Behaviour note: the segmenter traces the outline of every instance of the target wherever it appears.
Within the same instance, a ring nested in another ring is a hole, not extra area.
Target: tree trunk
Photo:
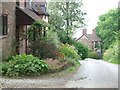
[[[67,26],[67,39],[68,41],[69,29],[69,2],[66,2],[66,10],[67,16],[66,20]]]

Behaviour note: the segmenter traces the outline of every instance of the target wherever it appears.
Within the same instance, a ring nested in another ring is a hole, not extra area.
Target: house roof
[[[41,20],[39,16],[34,13],[34,12],[27,8],[21,8],[17,6],[16,5],[17,8],[26,14],[31,18],[34,20]]]
[[[82,35],[81,37],[76,40],[78,41],[79,40],[84,36],[86,36],[89,40],[93,42],[97,41],[101,41],[101,39],[95,34],[85,34],[87,35]]]
[[[95,34],[86,34],[86,38],[87,37],[92,41],[101,41],[101,39]]]
[[[18,6],[16,6],[17,10],[16,8],[17,12],[17,20],[18,22],[17,23],[25,25],[30,25],[35,21],[41,21],[47,24],[47,22],[43,21],[39,16],[29,9],[27,8],[22,8]]]
[[[49,16],[49,15],[46,11],[45,3],[41,2],[33,2],[32,5],[32,10],[36,12],[37,14],[41,15],[45,15]]]

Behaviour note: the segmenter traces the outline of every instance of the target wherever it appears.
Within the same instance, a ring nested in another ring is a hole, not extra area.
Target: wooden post
[[[19,27],[20,29],[19,25],[16,25],[16,53],[19,54]]]

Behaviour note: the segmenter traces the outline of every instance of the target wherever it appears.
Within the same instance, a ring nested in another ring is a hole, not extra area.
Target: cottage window
[[[2,23],[2,14],[0,14],[0,35],[2,35],[2,29],[3,31],[2,26],[3,26]]]
[[[8,25],[8,15],[7,14],[3,14],[2,16],[3,26],[3,32],[2,30],[3,35],[7,35]]]
[[[19,1],[17,1],[16,4],[18,7],[20,5]]]

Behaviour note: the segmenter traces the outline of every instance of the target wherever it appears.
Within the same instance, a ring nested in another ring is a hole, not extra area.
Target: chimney
[[[96,34],[96,29],[93,29],[92,34]]]
[[[87,29],[83,29],[83,35],[86,35],[87,33]]]

